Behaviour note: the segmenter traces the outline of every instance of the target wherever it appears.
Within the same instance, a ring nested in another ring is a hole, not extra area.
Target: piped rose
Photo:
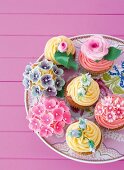
[[[114,47],[110,47],[107,41],[100,35],[94,35],[96,36],[91,36],[87,41],[82,44],[81,48],[81,52],[84,53],[85,56],[92,60],[97,62],[103,59],[110,60],[114,60],[121,54],[121,50]]]
[[[58,51],[62,52],[60,53],[66,52],[67,48],[67,43],[65,42],[61,42],[58,47]]]

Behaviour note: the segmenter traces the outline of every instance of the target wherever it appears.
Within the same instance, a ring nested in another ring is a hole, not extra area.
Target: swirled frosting
[[[95,148],[100,144],[101,140],[101,132],[98,126],[92,122],[87,120],[87,126],[85,130],[83,131],[82,136],[78,138],[74,137],[71,137],[69,134],[69,132],[76,129],[78,130],[79,124],[79,122],[74,123],[69,126],[66,133],[66,141],[69,147],[73,150],[80,153],[86,153],[90,152],[89,145],[88,147],[88,142],[87,138],[91,140],[94,141],[95,147]],[[84,134],[85,136],[86,138],[84,138]]]
[[[87,91],[85,95],[79,100],[77,93],[78,95],[78,88],[79,90],[82,86],[81,81],[81,76],[79,76],[75,78],[67,85],[67,96],[71,96],[72,100],[76,103],[82,106],[90,106],[92,105],[98,100],[100,92],[99,86],[97,82],[92,79],[91,82],[91,83],[87,89]]]
[[[116,129],[120,127],[123,127],[124,125],[124,98],[118,96],[112,95],[113,96],[108,96],[103,99],[100,100],[97,104],[95,108],[95,113],[94,111],[95,117],[97,121],[100,125],[109,129]]]
[[[79,55],[79,61],[82,66],[87,70],[97,72],[101,72],[107,70],[109,70],[112,65],[113,65],[114,61],[110,61],[106,60],[103,59],[98,62],[96,62],[87,57],[81,52]]]
[[[54,37],[50,39],[47,43],[45,47],[45,52],[44,50],[45,58],[46,58],[56,64],[60,64],[55,60],[54,55],[55,53],[58,49],[59,44],[62,42],[66,42],[67,44],[67,48],[66,52],[69,56],[70,52],[73,56],[75,53],[75,48],[73,42],[68,38],[64,36],[57,36],[59,37]]]

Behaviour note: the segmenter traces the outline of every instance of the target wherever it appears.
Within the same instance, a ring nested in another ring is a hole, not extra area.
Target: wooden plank
[[[49,158],[47,159],[59,158],[59,159],[63,157],[59,155],[57,153],[53,151],[44,144],[35,134],[26,132],[18,133],[20,132],[12,132],[8,133],[4,132],[2,133],[1,131],[0,136],[0,159],[5,158],[29,158],[42,159]]]
[[[66,1],[66,0],[61,1],[53,0],[50,1],[48,0],[43,1],[39,0],[34,0],[36,1],[30,0],[18,0],[18,4],[16,0],[1,0],[0,11],[0,13],[38,13],[42,14],[46,13],[49,14],[53,13],[58,14],[65,14],[63,13],[72,14],[86,14],[84,13],[92,14],[107,14],[105,13],[111,14],[115,13],[119,14],[124,13],[124,1],[122,0],[116,0],[108,2],[108,0],[101,1],[97,0],[77,0],[79,1],[74,0],[72,5],[71,6],[72,2],[71,0]]]
[[[94,16],[86,15],[85,16],[79,15],[42,15],[16,15],[2,14],[4,15],[0,15],[0,26],[1,24],[0,31],[0,35],[38,35],[59,34],[74,34],[78,35],[79,34],[90,33],[94,33],[115,34],[119,34],[124,35],[124,30],[122,25],[124,24],[123,15],[114,15],[116,16],[108,15],[104,15],[100,16],[98,15]]]
[[[15,83],[11,82],[5,83],[7,82],[0,82],[0,105],[3,105],[1,106],[6,105],[4,106],[10,105],[14,105],[12,106],[19,105],[24,105],[24,88],[22,84],[23,83],[17,82]]]
[[[122,161],[120,161],[112,163],[106,164],[102,164],[102,166],[99,164],[90,164],[82,163],[74,161],[68,160],[31,160],[33,159],[25,160],[20,160],[16,159],[8,160],[4,159],[6,160],[0,160],[0,168],[3,170],[10,170],[8,169],[15,170],[42,170],[40,169],[47,170],[52,169],[57,170],[59,167],[59,170],[62,170],[66,169],[71,170],[69,169],[78,170],[76,169],[80,170],[84,169],[87,170],[91,170],[89,169],[96,170],[98,169],[103,170],[114,170],[119,169],[117,170],[122,170],[123,164],[124,162]]]
[[[45,45],[48,39],[56,35],[50,35],[46,36],[0,36],[0,58],[18,58],[36,58],[42,54],[44,50]],[[120,38],[124,39],[124,35],[115,35],[113,36],[118,36],[116,37]],[[117,33],[119,34],[119,32]]]
[[[26,120],[26,113],[24,105],[23,107],[9,107],[5,106],[7,107],[0,107],[0,118],[1,116],[0,123],[0,132],[13,132],[11,131],[16,132],[31,132],[29,128],[28,127],[28,120]]]

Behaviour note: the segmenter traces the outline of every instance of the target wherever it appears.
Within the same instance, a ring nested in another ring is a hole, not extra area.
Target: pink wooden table
[[[71,170],[73,167],[73,170],[91,170],[89,169],[95,170],[101,168],[101,170],[114,169],[122,170],[124,165],[124,160],[113,163],[101,165],[94,165],[79,163],[69,160],[55,153],[42,143],[37,136],[32,133],[28,128],[28,123],[25,118],[26,113],[25,111],[23,97],[24,90],[22,84],[22,73],[26,64],[33,62],[40,56],[43,51],[44,46],[47,40],[54,35],[63,34],[69,36],[90,33],[100,33],[112,35],[124,39],[124,0],[51,0],[0,0],[0,117],[0,170],[42,170],[57,169],[61,170],[66,169]]]

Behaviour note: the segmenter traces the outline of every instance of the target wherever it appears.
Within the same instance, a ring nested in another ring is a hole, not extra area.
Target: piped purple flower
[[[43,87],[46,88],[49,86],[55,85],[54,84],[54,82],[51,75],[50,74],[46,74],[41,77],[41,82]]]
[[[54,86],[50,86],[44,91],[44,95],[49,96],[56,96],[57,94],[56,88]]]
[[[52,62],[45,59],[46,60],[44,60],[39,63],[39,67],[43,70],[49,70],[53,67],[53,63]]]
[[[65,85],[65,81],[61,78],[59,77],[57,78],[56,78],[55,82],[55,86],[57,90],[57,91],[61,91],[63,86]]]
[[[53,71],[55,75],[59,76],[63,75],[63,73],[64,71],[56,66],[55,64],[53,67]]]

